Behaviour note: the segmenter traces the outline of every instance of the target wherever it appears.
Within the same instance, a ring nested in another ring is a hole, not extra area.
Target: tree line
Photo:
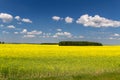
[[[58,45],[58,43],[41,43],[41,45]]]
[[[6,42],[1,42],[0,40],[0,44],[4,44]]]
[[[94,42],[82,41],[61,41],[60,43],[59,41],[59,46],[102,46],[102,43]]]

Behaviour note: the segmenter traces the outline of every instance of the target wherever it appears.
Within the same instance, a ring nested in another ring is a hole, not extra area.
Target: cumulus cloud
[[[42,37],[41,35],[40,37],[47,38],[51,37],[51,33],[43,33]]]
[[[73,18],[69,17],[69,16],[65,18],[62,18],[58,16],[53,16],[52,19],[56,21],[63,20],[64,19],[66,23],[72,23],[73,22]]]
[[[73,18],[69,17],[66,17],[65,20],[66,23],[72,23],[73,22]]]
[[[20,32],[23,34],[27,33],[27,29],[24,29]]]
[[[61,29],[57,29],[58,32],[61,32],[63,30]]]
[[[18,32],[14,32],[14,34],[18,34]]]
[[[16,16],[15,19],[19,21],[21,20],[20,16]]]
[[[24,18],[23,17],[22,21],[28,23],[32,23],[32,21],[30,19]]]
[[[113,36],[118,37],[120,36],[120,34],[115,33]]]
[[[33,31],[28,32],[28,30],[27,29],[23,29],[21,32],[21,34],[25,34],[23,36],[23,38],[32,38],[37,36],[38,35],[42,34],[42,31],[33,30]]]
[[[52,19],[56,21],[59,21],[61,18],[58,16],[53,16]]]
[[[28,30],[27,29],[23,29],[21,32],[21,34],[32,35],[38,35],[42,34],[42,31],[33,30],[33,31],[28,32]]]
[[[28,32],[26,33],[29,35],[38,35],[42,34],[42,31],[32,30],[34,31]]]
[[[10,25],[8,26],[7,27],[7,28],[12,29],[16,28],[15,27],[14,25]]]
[[[64,37],[71,38],[72,36],[73,35],[69,32],[56,32],[58,33],[54,33],[56,34],[52,36],[55,38],[60,37]]]
[[[82,39],[85,38],[85,37],[81,35],[79,36],[73,36],[73,38],[75,38],[80,39],[78,38]]]
[[[76,23],[81,24],[85,26],[96,27],[120,27],[120,21],[116,21],[102,17],[100,17],[99,15],[91,16],[90,16],[87,14],[83,15],[76,21]]]
[[[33,38],[37,36],[33,35],[25,35],[22,37],[27,38]]]
[[[0,19],[1,19],[3,23],[5,23],[9,22],[13,20],[13,16],[11,14],[5,13],[0,13]],[[14,19],[17,19],[15,20],[27,23],[32,23],[32,21],[31,20],[27,18],[23,18],[23,19],[19,16],[15,16]],[[20,24],[21,24],[21,23],[20,22]]]
[[[79,38],[84,38],[84,36],[79,36]]]
[[[109,37],[109,40],[115,40],[117,38]]]
[[[12,21],[13,17],[12,15],[5,13],[0,13],[0,18],[4,23]]]
[[[21,18],[20,16],[16,16],[15,19],[18,21],[22,21],[17,24],[21,24],[21,22],[29,23],[33,23],[32,22],[30,19],[26,18]]]

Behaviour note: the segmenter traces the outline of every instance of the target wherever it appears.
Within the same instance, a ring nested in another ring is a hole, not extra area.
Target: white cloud
[[[18,32],[14,32],[14,34],[18,34]]]
[[[69,17],[66,17],[65,20],[66,23],[72,23],[73,22],[73,18]]]
[[[32,21],[30,19],[24,18],[23,17],[22,21],[28,23],[32,23]]]
[[[10,25],[8,26],[7,27],[7,28],[12,29],[16,28],[15,27],[14,25]]]
[[[73,36],[73,38],[75,38],[80,39],[78,38],[82,39],[85,38],[85,37],[81,35],[79,36]]]
[[[58,33],[54,33],[56,34],[52,36],[55,38],[60,37],[64,37],[71,38],[72,36],[73,35],[69,32],[56,32]]]
[[[4,23],[12,21],[13,17],[12,15],[5,13],[0,13],[0,18]]]
[[[52,33],[43,33],[43,35],[38,37],[48,38],[52,37],[51,34]]]
[[[23,18],[23,20],[20,16],[16,16],[15,18],[17,21],[21,21],[27,23],[32,23],[32,21],[31,20],[27,18]],[[21,24],[21,22],[18,22],[18,24]]]
[[[120,36],[120,34],[115,33],[113,36],[118,37]]]
[[[84,36],[79,36],[79,38],[84,38]]]
[[[34,30],[30,32],[29,33],[27,29],[23,29],[21,33],[21,34],[25,34],[23,36],[23,38],[33,38],[37,36],[38,35],[42,34],[42,31],[40,31]]]
[[[27,37],[31,36],[35,35],[34,36],[42,34],[42,31],[40,31],[34,30],[30,32],[29,33],[27,29],[23,29],[20,33],[25,35],[26,37],[29,36]]]
[[[63,30],[61,29],[57,29],[58,32],[61,32]]]
[[[59,21],[61,18],[58,16],[53,16],[52,19],[56,21]]]
[[[50,33],[43,33],[44,36],[50,36],[52,34]]]
[[[89,14],[84,14],[86,15],[83,15],[75,22],[79,24],[83,24],[85,26],[98,27],[120,27],[120,21],[116,21],[112,20],[102,17],[101,17],[98,15],[92,16],[94,17],[87,15]]]
[[[37,36],[33,35],[25,35],[22,37],[27,38],[33,38]]]
[[[20,32],[23,34],[27,33],[27,29],[24,29]]]
[[[26,33],[29,35],[38,35],[42,34],[42,31],[32,30],[34,31],[28,32]]]
[[[16,16],[15,19],[19,21],[21,20],[20,16]]]
[[[117,38],[115,38],[111,37],[108,39],[113,40]]]

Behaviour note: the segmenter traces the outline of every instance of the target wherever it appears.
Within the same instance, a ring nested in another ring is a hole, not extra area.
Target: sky
[[[69,40],[70,41],[91,41],[100,42],[104,44],[120,44],[120,0],[0,0],[0,41],[8,42],[27,43],[56,43],[56,42]]]

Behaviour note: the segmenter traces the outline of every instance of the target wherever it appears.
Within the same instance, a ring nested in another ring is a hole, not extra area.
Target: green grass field
[[[0,45],[0,80],[120,80],[120,46],[91,46],[93,47],[87,46],[82,47],[78,46],[67,46],[47,45],[40,45],[22,44],[2,44],[4,45]]]

